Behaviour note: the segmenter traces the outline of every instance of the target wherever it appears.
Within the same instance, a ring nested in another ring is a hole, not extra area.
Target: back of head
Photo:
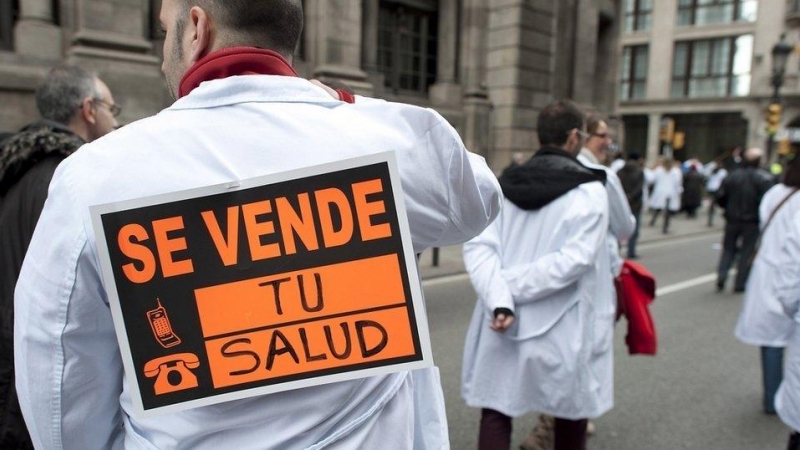
[[[641,154],[637,152],[633,151],[631,152],[629,152],[628,155],[627,160],[630,161],[639,161],[641,158]]]
[[[751,167],[757,167],[760,165],[763,155],[763,151],[759,148],[750,148],[745,151],[743,161],[744,165]]]
[[[539,112],[537,124],[538,139],[542,146],[554,146],[559,147],[564,145],[567,141],[569,133],[574,129],[582,130],[584,123],[584,115],[575,105],[570,102],[565,100],[561,100],[548,105]]]
[[[218,27],[219,47],[252,46],[272,50],[291,60],[299,41],[303,25],[303,10],[301,0],[180,0],[188,10],[191,6],[200,6],[214,18]]]
[[[86,97],[93,98],[98,96],[94,75],[78,66],[64,65],[53,68],[40,85],[35,94],[36,105],[41,117],[64,125],[68,124],[78,111]]]

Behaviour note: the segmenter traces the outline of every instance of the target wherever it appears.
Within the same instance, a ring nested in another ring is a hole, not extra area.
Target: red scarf
[[[240,75],[259,75],[298,76],[296,72],[282,56],[273,51],[254,47],[233,47],[222,49],[211,53],[202,58],[186,71],[180,83],[179,88],[178,99],[186,96],[203,82]],[[338,88],[339,99],[348,103],[354,103],[354,96]]]

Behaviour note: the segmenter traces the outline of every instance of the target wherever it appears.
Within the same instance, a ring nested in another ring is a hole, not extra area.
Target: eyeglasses
[[[591,136],[600,137],[598,138],[605,139],[609,137],[608,133],[591,133]]]
[[[92,101],[98,103],[105,105],[108,109],[112,116],[117,117],[121,112],[123,108],[119,105],[114,103],[108,102],[98,98],[93,98]]]

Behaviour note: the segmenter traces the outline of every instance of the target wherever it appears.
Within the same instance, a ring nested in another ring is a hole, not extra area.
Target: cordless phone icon
[[[181,339],[173,332],[167,312],[160,302],[160,299],[157,298],[158,303],[158,307],[152,310],[148,311],[147,316],[153,332],[160,345],[165,348],[169,348],[177,345],[181,343]]]

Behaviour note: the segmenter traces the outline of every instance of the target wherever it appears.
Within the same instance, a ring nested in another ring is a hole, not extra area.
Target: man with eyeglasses
[[[92,141],[118,128],[116,117],[120,112],[120,106],[115,104],[109,88],[96,76],[76,66],[60,66],[51,70],[35,93],[36,105],[41,117],[39,121],[25,127],[18,133],[4,140],[0,152],[0,263],[0,393],[0,448],[29,449],[34,448],[19,409],[15,387],[13,347],[13,308],[14,290],[21,267],[36,224],[45,202],[50,181],[59,163],[85,143]]]

